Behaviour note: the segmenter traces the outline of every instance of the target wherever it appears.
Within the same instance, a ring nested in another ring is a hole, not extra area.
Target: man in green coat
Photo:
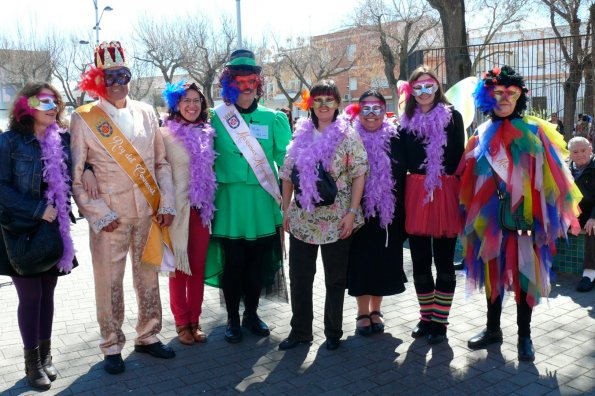
[[[281,238],[282,213],[280,209],[280,196],[277,169],[283,162],[291,134],[286,114],[257,104],[263,92],[263,79],[260,66],[256,65],[254,54],[247,50],[236,50],[232,54],[219,79],[224,103],[213,110],[212,124],[216,131],[214,147],[218,154],[214,165],[218,186],[215,201],[216,212],[212,225],[211,245],[220,247],[221,254],[209,256],[206,278],[215,272],[215,277],[205,281],[210,284],[221,286],[223,290],[228,316],[225,340],[232,343],[240,342],[242,338],[239,313],[240,299],[244,299],[244,311],[242,325],[256,335],[264,337],[270,334],[268,327],[256,314],[262,288],[271,284],[282,265]],[[223,267],[222,272],[209,270],[218,265]]]

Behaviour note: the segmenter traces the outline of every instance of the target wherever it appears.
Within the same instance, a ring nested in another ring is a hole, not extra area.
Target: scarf
[[[43,180],[48,186],[45,192],[45,198],[50,206],[54,206],[57,211],[57,218],[59,225],[59,230],[63,243],[64,249],[63,254],[56,267],[61,271],[66,273],[72,271],[75,251],[72,239],[70,233],[70,187],[69,183],[70,179],[67,166],[67,156],[63,149],[61,137],[62,132],[57,124],[55,123],[47,127],[43,139],[38,139],[40,144],[43,164],[43,170],[42,174]]]
[[[385,228],[392,223],[395,207],[396,199],[393,193],[395,182],[392,173],[392,167],[390,153],[390,138],[397,135],[394,125],[386,119],[384,121],[378,130],[371,132],[365,129],[358,119],[354,123],[354,128],[361,137],[368,156],[368,161],[370,169],[370,173],[365,182],[363,202],[364,213],[366,218],[374,217],[378,213],[380,220],[380,227]]]
[[[420,106],[416,106],[413,117],[409,118],[405,113],[402,117],[400,124],[409,133],[413,134],[417,140],[421,140],[425,148],[426,158],[420,167],[426,170],[426,176],[424,182],[424,187],[427,193],[424,199],[424,204],[433,200],[433,189],[442,187],[441,178],[444,171],[444,148],[447,142],[446,128],[452,117],[452,109],[441,102],[432,109],[426,113],[423,113]]]
[[[215,134],[214,129],[208,124],[190,124],[181,120],[167,120],[166,125],[174,137],[183,145],[187,152],[190,159],[189,168],[189,201],[191,206],[200,209],[200,214],[203,226],[208,226],[213,218],[215,210],[214,204],[215,192],[217,187],[216,180],[213,168],[216,154],[213,148],[213,141]]]
[[[315,139],[314,124],[310,119],[301,119],[297,121],[293,140],[288,148],[288,157],[294,159],[299,175],[301,194],[297,194],[295,199],[299,201],[303,209],[308,212],[314,212],[314,203],[321,201],[316,184],[318,180],[317,164],[321,162],[325,170],[329,172],[331,163],[337,148],[344,138],[349,130],[349,122],[341,117],[339,117],[322,132],[321,136]]]

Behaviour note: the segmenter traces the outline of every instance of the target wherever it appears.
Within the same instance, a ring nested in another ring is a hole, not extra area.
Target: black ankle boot
[[[44,370],[42,366],[39,352],[39,348],[38,348],[27,350],[26,348],[24,351],[25,365],[25,371],[29,385],[34,388],[39,389],[46,390],[51,387],[51,382]]]
[[[51,340],[39,340],[39,350],[42,367],[49,379],[52,381],[56,380],[58,374],[56,369],[52,362],[51,347]]]

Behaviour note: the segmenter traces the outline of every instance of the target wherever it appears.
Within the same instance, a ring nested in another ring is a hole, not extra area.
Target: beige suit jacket
[[[78,113],[74,112],[71,119],[71,145],[73,164],[73,193],[76,204],[87,219],[93,230],[98,232],[116,218],[139,218],[153,215],[152,210],[141,191],[110,155]],[[127,106],[131,110],[134,122],[133,134],[129,141],[136,149],[155,178],[160,188],[161,196],[159,212],[175,213],[171,168],[166,159],[164,144],[153,108],[147,104],[127,98]],[[82,179],[85,163],[90,164],[97,180],[99,199],[92,200],[83,188]],[[101,101],[95,104],[101,106]],[[111,116],[110,111],[105,112]]]

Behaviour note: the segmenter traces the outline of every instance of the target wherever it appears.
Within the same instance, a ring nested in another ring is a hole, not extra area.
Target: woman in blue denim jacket
[[[18,219],[53,222],[57,222],[64,247],[62,259],[51,270],[32,276],[19,276],[10,265],[3,237],[0,233],[0,275],[11,276],[19,297],[18,322],[24,346],[26,374],[30,386],[40,389],[48,389],[58,373],[52,363],[50,345],[54,308],[54,293],[58,275],[68,273],[76,262],[70,231],[70,164],[69,134],[64,131],[61,117],[64,106],[58,91],[48,83],[29,83],[16,95],[9,118],[9,130],[0,134],[0,223],[5,224]]]

